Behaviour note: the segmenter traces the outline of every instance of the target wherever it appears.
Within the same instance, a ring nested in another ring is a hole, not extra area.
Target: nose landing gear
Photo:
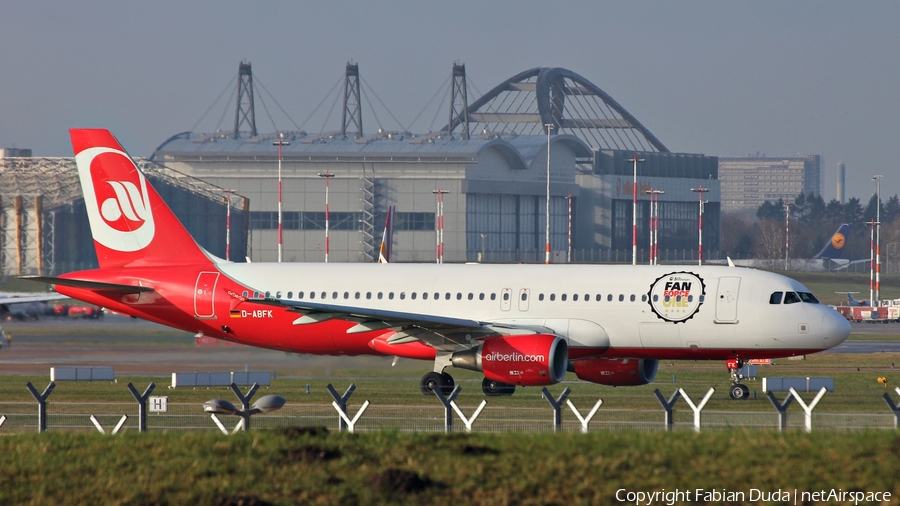
[[[742,360],[738,359],[726,359],[726,365],[729,371],[732,384],[729,390],[729,394],[732,399],[741,400],[745,400],[749,398],[750,392],[750,388],[740,382],[743,378],[740,372],[744,364]]]

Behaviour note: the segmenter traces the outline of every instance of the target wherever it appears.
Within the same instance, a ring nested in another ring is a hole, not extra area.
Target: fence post
[[[672,408],[677,401],[681,394],[681,388],[675,391],[668,401],[665,399],[658,389],[654,390],[654,394],[665,411],[665,432],[671,432],[673,425],[673,413]]]
[[[250,427],[250,406],[249,402],[255,394],[259,388],[259,384],[255,383],[251,386],[246,395],[242,393],[235,383],[231,382],[230,387],[242,405],[242,411],[245,415],[242,415],[242,422],[240,426],[242,431],[248,431]]]
[[[767,391],[766,394],[770,401],[779,413],[779,431],[783,431],[786,427],[786,410],[794,399],[790,392],[783,402],[779,402],[771,391]]]
[[[583,417],[572,401],[567,399],[566,402],[577,418],[581,424],[583,433],[587,433],[589,428],[589,424],[591,420],[594,416],[603,403],[602,399],[598,399],[598,400],[588,414],[588,415]]]
[[[139,405],[139,417],[138,422],[139,428],[139,432],[147,432],[147,400],[152,392],[155,388],[155,383],[151,382],[145,390],[143,394],[139,394],[133,384],[128,382],[127,387]]]
[[[561,407],[564,401],[567,399],[571,392],[571,391],[567,386],[562,392],[558,399],[555,399],[546,387],[542,387],[543,396],[551,405],[554,411],[554,432],[555,432],[561,429]]]
[[[351,384],[342,396],[339,395],[332,385],[328,384],[326,388],[333,398],[335,403],[339,407],[338,411],[341,412],[346,413],[346,403],[355,390],[355,384]],[[344,417],[339,417],[339,431],[342,431],[348,428],[344,420]]]
[[[461,391],[461,385],[456,385],[448,397],[445,398],[439,387],[432,390],[433,392],[442,404],[445,410],[444,420],[445,426],[445,432],[448,433],[452,431],[452,409],[451,402],[452,404]]]
[[[894,429],[900,428],[900,406],[896,405],[893,401],[888,393],[884,393],[883,396],[885,401],[891,410],[894,416]],[[895,391],[900,395],[900,387],[895,387]],[[2,425],[2,420],[0,420],[0,425]]]
[[[696,432],[700,432],[701,422],[701,412],[715,391],[714,387],[710,389],[698,405],[695,405],[683,388],[679,388],[679,392],[682,398],[688,403],[694,414],[694,429]]]
[[[26,386],[37,401],[39,405],[38,422],[38,432],[41,433],[45,432],[47,428],[46,400],[52,392],[55,387],[55,382],[51,381],[42,394],[38,394],[31,382],[28,382]]]
[[[807,405],[793,387],[790,388],[790,393],[794,396],[805,412],[805,424],[806,432],[812,432],[812,411],[827,391],[826,387],[823,386],[813,400]]]

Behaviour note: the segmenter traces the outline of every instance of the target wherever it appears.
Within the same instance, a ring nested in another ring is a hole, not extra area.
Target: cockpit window
[[[811,293],[807,292],[799,292],[799,295],[802,301],[806,303],[811,303],[818,304],[819,302],[817,298]]]
[[[769,302],[771,304],[781,304],[781,302],[783,294],[782,292],[775,292],[771,294]]]
[[[793,292],[786,292],[785,295],[784,300],[784,304],[790,304],[802,302],[800,297],[797,293]]]

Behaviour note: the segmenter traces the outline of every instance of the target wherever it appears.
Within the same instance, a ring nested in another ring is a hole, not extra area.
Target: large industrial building
[[[719,157],[719,179],[721,183],[722,199],[722,211],[756,211],[763,202],[779,200],[792,201],[801,193],[821,195],[821,155],[811,154],[806,156],[788,157],[776,157],[754,156],[731,158]]]
[[[97,262],[76,166],[73,158],[48,158],[24,156],[18,151],[15,157],[0,157],[0,273],[4,276],[31,275],[53,275],[76,270],[96,268]],[[231,194],[231,206],[225,206],[229,196],[227,191],[146,160],[135,159],[151,183],[202,247],[221,257],[226,257],[226,236],[230,235],[230,248],[243,260],[248,238],[247,198]],[[226,224],[230,220],[232,233],[226,234]]]
[[[167,139],[150,157],[157,163],[249,198],[250,237],[247,256],[256,262],[278,259],[278,180],[282,180],[283,257],[285,261],[324,261],[326,253],[326,193],[328,202],[329,261],[364,262],[376,259],[387,206],[395,206],[394,261],[435,262],[438,250],[439,209],[443,209],[443,259],[447,262],[544,261],[548,169],[550,173],[550,236],[554,261],[632,261],[632,197],[634,161],[637,157],[639,260],[646,261],[649,242],[649,190],[659,190],[659,239],[660,261],[696,259],[698,240],[698,214],[703,206],[704,257],[715,257],[719,248],[719,189],[717,157],[672,152],[611,97],[582,76],[562,68],[533,68],[511,77],[469,104],[464,65],[453,65],[448,124],[437,132],[419,133],[364,130],[358,64],[348,64],[345,77],[341,128],[324,134],[296,131],[261,134],[256,130],[251,67],[240,64],[234,130],[205,133],[184,132]]]

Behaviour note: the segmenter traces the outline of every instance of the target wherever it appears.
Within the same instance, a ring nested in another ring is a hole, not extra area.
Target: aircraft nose
[[[838,312],[826,306],[826,311],[822,319],[822,324],[824,343],[825,349],[831,348],[840,344],[846,340],[849,336],[851,327],[849,322]]]

